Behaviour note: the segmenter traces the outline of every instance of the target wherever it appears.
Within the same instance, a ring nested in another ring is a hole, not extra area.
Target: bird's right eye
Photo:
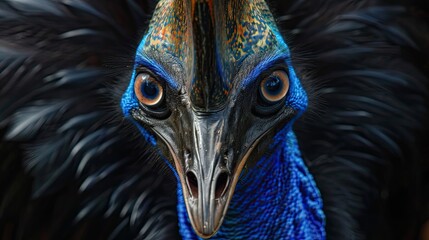
[[[165,100],[165,89],[164,85],[149,73],[138,73],[135,79],[134,87],[134,91],[140,103],[140,105],[148,115],[158,119],[164,119],[168,117],[170,113]]]
[[[150,75],[146,73],[141,73],[136,76],[134,87],[135,92],[137,97],[141,104],[150,107],[155,107],[161,103],[162,103],[164,94],[164,88],[155,78]]]

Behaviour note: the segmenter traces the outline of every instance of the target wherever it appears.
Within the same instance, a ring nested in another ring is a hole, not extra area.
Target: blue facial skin
[[[254,84],[258,84],[257,80],[260,74],[280,60],[286,63],[290,84],[285,103],[289,107],[293,108],[298,113],[274,138],[270,146],[270,154],[262,157],[255,166],[248,170],[244,170],[238,183],[223,223],[219,230],[211,239],[280,239],[313,240],[326,239],[325,228],[325,218],[322,209],[322,200],[313,178],[305,165],[300,153],[297,141],[292,128],[294,122],[303,112],[307,106],[307,96],[292,66],[288,48],[278,33],[277,38],[280,50],[269,58],[261,60],[258,65],[249,72],[240,83],[238,89],[244,89]],[[155,137],[133,120],[130,114],[130,110],[140,107],[134,91],[134,79],[136,75],[135,69],[129,86],[123,96],[121,106],[125,117],[137,125],[143,137],[152,145],[156,146]],[[178,216],[180,232],[183,239],[200,239],[194,232],[190,223],[183,197],[182,189],[177,172],[172,165],[165,161],[175,174],[178,182],[177,194],[178,198]],[[135,67],[143,65],[160,76],[174,89],[179,89],[179,84],[170,77],[158,63],[141,54],[146,39],[144,38],[136,54]]]

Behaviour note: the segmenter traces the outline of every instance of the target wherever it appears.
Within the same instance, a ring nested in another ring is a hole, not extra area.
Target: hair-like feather
[[[374,1],[346,2],[326,1],[291,1],[277,5],[279,23],[287,35],[292,49],[292,57],[296,57],[295,66],[303,75],[302,80],[310,95],[310,109],[297,124],[297,133],[302,151],[321,191],[327,220],[327,235],[331,239],[402,239],[406,236],[417,238],[421,224],[429,215],[423,210],[429,202],[420,195],[427,187],[427,176],[420,175],[423,168],[427,172],[427,154],[424,150],[428,135],[428,78],[427,57],[428,26],[417,19],[409,18],[413,10],[398,6],[383,6]],[[414,24],[419,27],[409,27]]]
[[[0,2],[0,199],[0,239],[178,239],[175,187],[156,150],[144,143],[133,126],[122,119],[118,102],[129,78],[135,51],[156,3],[152,1],[43,0],[39,1],[6,0]],[[322,194],[327,221],[328,239],[393,239],[416,238],[421,224],[429,217],[428,206],[428,156],[426,140],[428,135],[428,40],[427,12],[419,1],[391,7],[380,1],[271,1],[270,5],[290,47],[294,64],[310,97],[310,109],[295,126],[303,155],[306,160]]]
[[[112,1],[105,3],[98,1],[6,1],[0,3],[0,49],[1,85],[0,94],[2,173],[0,212],[1,220],[0,235],[2,239],[22,238],[27,239],[131,239],[135,238],[158,239],[175,239],[178,235],[175,205],[174,186],[165,174],[153,168],[160,161],[157,153],[146,145],[137,134],[133,134],[132,127],[120,118],[119,105],[113,107],[111,86],[118,84],[121,76],[105,66],[111,59],[122,55],[124,50],[128,48],[126,54],[133,53],[132,44],[137,42],[153,7],[153,3],[132,1]],[[134,55],[125,55],[130,63]],[[124,68],[121,74],[125,74],[129,68]]]

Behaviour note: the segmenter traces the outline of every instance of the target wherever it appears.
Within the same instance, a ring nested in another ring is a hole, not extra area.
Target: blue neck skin
[[[301,157],[295,135],[289,127],[278,134],[275,140],[274,150],[271,156],[263,157],[247,174],[243,175],[237,186],[224,221],[219,231],[210,239],[285,239],[314,240],[325,239],[324,219],[321,196],[311,175],[308,171]],[[183,198],[181,187],[178,183],[178,209],[180,233],[184,239],[199,239],[191,227]]]

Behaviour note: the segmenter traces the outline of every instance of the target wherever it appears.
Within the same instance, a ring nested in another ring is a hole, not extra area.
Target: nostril
[[[196,175],[192,172],[187,172],[186,174],[188,189],[189,187],[189,192],[191,193],[193,197],[198,197],[198,181]]]
[[[228,161],[229,155],[227,151],[225,151],[222,158],[221,157],[222,162],[221,160],[222,165],[226,166],[224,165],[226,165]]]
[[[216,183],[215,194],[215,198],[219,198],[225,194],[226,190],[229,180],[229,176],[226,172],[222,172],[218,177]]]
[[[232,149],[226,149],[225,151],[224,149],[223,155],[221,159],[221,165],[224,167],[228,167],[229,163],[228,165],[228,160],[232,158],[232,153],[233,155]]]

